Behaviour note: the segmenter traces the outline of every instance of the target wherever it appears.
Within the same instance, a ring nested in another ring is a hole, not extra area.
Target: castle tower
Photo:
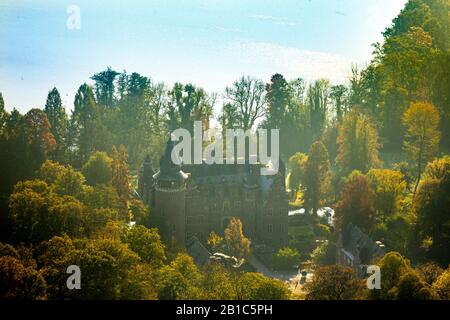
[[[170,242],[174,239],[181,244],[185,243],[186,224],[185,209],[186,181],[188,177],[181,169],[180,165],[176,165],[172,160],[171,155],[174,145],[173,141],[169,139],[164,153],[160,160],[160,171],[156,173],[153,177],[155,181],[155,190],[154,209],[155,219],[159,227],[161,235],[164,241]]]

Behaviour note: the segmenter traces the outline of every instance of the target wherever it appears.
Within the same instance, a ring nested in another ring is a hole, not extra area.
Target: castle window
[[[268,232],[271,233],[273,232],[273,226],[274,225],[270,224],[268,226]]]
[[[274,214],[273,209],[274,208],[269,208],[268,207],[267,212],[269,216],[273,216],[273,212]]]
[[[186,223],[187,225],[191,225],[192,221],[192,217],[191,216],[187,216],[186,219]]]

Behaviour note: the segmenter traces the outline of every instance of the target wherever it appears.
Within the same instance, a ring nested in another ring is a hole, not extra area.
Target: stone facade
[[[174,238],[181,243],[185,243],[195,237],[205,244],[212,230],[221,235],[232,217],[236,217],[242,221],[244,228],[244,233],[255,243],[277,248],[287,244],[288,238],[288,197],[285,186],[285,167],[280,163],[280,170],[276,175],[260,176],[261,164],[216,164],[210,165],[204,164],[176,166],[171,160],[171,153],[173,146],[173,142],[169,140],[165,152],[160,161],[160,169],[155,175],[148,157],[140,170],[138,192],[145,203],[151,206],[153,215],[157,218],[162,238],[167,242]]]

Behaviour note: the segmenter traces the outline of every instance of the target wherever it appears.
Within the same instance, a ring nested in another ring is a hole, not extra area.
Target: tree
[[[112,177],[112,170],[111,166],[112,164],[112,160],[105,152],[101,152],[97,151],[92,155],[90,157],[86,163],[82,166],[82,172],[85,177],[88,184],[90,185],[107,184],[111,181]]]
[[[95,91],[98,104],[108,107],[112,107],[114,100],[114,93],[115,89],[114,87],[114,83],[116,76],[120,74],[110,68],[112,67],[108,67],[107,70],[95,74],[90,78],[95,81]]]
[[[206,265],[203,273],[204,275],[200,284],[201,289],[202,293],[201,295],[201,299],[206,300],[231,300],[236,299],[236,291],[233,276],[224,266],[218,263],[211,263]]]
[[[417,273],[413,271],[409,271],[400,277],[396,299],[401,300],[430,300],[437,299],[436,295],[431,288]]]
[[[339,229],[351,223],[361,228],[367,232],[372,228],[374,220],[374,215],[373,192],[369,185],[367,178],[358,171],[354,171],[348,178],[341,192],[340,199],[335,208],[335,221],[336,225]]]
[[[121,214],[124,219],[129,220],[128,203],[130,196],[130,185],[129,180],[128,161],[128,157],[126,149],[124,145],[120,145],[118,152],[113,145],[112,154],[112,184],[116,190],[118,195],[121,202]]]
[[[4,101],[1,91],[0,94],[0,137],[2,136],[7,122],[8,114],[5,109],[4,102]]]
[[[347,88],[343,85],[336,85],[331,87],[330,91],[330,95],[331,99],[333,99],[336,112],[336,115],[338,123],[342,123],[343,115],[346,110],[346,100]]]
[[[43,253],[38,258],[39,264],[43,271],[43,275],[49,285],[48,288],[49,299],[120,299],[122,294],[129,285],[130,270],[138,264],[139,257],[124,244],[116,240],[108,239],[87,239],[73,240],[68,237],[55,237],[41,244],[38,251]],[[82,290],[69,290],[66,285],[67,274],[66,271],[68,265],[78,265],[82,271]]]
[[[314,215],[316,215],[319,208],[324,201],[326,196],[329,191],[331,175],[330,172],[330,164],[327,150],[321,141],[316,141],[311,147],[306,162],[303,176],[304,196],[306,212],[310,212],[311,208]]]
[[[41,180],[45,181],[46,183],[50,185],[55,183],[58,177],[62,174],[67,171],[66,167],[58,163],[51,160],[46,160],[37,172],[36,177]]]
[[[202,123],[207,122],[212,114],[213,106],[215,102],[215,96],[208,96],[202,88],[198,88],[191,84],[183,85],[180,83],[175,83],[172,90],[169,93],[169,101],[166,107],[166,113],[168,117],[168,124],[169,130],[174,130],[179,128],[183,128],[193,132],[193,125],[194,121],[202,121]]]
[[[444,271],[437,263],[431,261],[429,262],[423,263],[417,266],[416,269],[417,273],[425,280],[425,282],[431,285],[435,282]]]
[[[380,290],[370,290],[369,295],[371,299],[389,300],[397,298],[398,290],[399,283],[402,276],[412,271],[410,261],[397,252],[388,252],[376,263],[380,267],[381,275],[382,275],[381,288]]]
[[[57,146],[55,153],[55,159],[62,161],[64,160],[65,146],[66,148],[64,139],[66,135],[67,125],[68,118],[62,103],[60,95],[55,86],[48,94],[47,99],[45,106],[44,111],[49,121],[51,127],[51,131],[55,139]]]
[[[80,197],[85,188],[85,178],[82,174],[71,167],[64,171],[60,173],[53,184],[53,188],[56,193],[60,195],[65,195],[72,196],[77,198]]]
[[[429,253],[431,257],[441,263],[447,263],[450,257],[447,249],[450,245],[450,199],[448,195],[450,191],[450,163],[447,158],[439,159],[434,161],[428,165],[425,171],[425,178],[420,184],[415,197],[414,206],[414,211],[417,216],[417,231],[420,239],[425,239],[431,237],[432,241],[431,251]]]
[[[267,123],[269,128],[273,128],[282,129],[287,112],[287,108],[289,100],[289,90],[288,83],[285,79],[281,74],[274,74],[271,78],[271,82],[266,85],[267,113],[266,111]]]
[[[439,295],[441,299],[445,300],[449,300],[450,298],[450,266],[447,270],[440,275],[433,284],[433,288]]]
[[[289,187],[294,191],[294,195],[296,198],[300,183],[303,179],[303,177],[308,157],[306,154],[298,152],[289,158],[289,163],[291,171],[289,177]]]
[[[362,297],[363,284],[362,280],[359,280],[352,268],[337,265],[330,266],[325,266],[317,268],[314,273],[312,281],[304,286],[307,292],[306,297],[307,300],[350,300],[357,299]]]
[[[325,127],[327,116],[329,100],[330,90],[330,85],[328,80],[324,79],[320,79],[311,84],[308,89],[307,97],[307,101],[309,110],[310,122],[310,127],[312,134],[313,141],[319,139]]]
[[[405,139],[403,147],[405,152],[409,155],[416,168],[417,176],[414,192],[415,194],[421,178],[423,167],[427,162],[435,153],[438,149],[440,134],[438,129],[439,123],[439,115],[434,106],[429,103],[423,102],[418,102],[412,104],[404,114],[403,119],[403,123],[406,129]]]
[[[387,169],[372,169],[366,174],[371,188],[374,192],[374,206],[377,213],[377,218],[379,218],[381,222],[385,222],[387,218],[397,212],[399,208],[400,202],[406,191],[406,182],[401,172]]]
[[[354,111],[347,114],[340,129],[337,141],[339,146],[336,162],[339,167],[342,174],[346,175],[354,170],[358,170],[364,173],[366,173],[369,169],[378,167],[381,164],[378,156],[378,150],[379,146],[378,141],[378,135],[376,130],[371,123],[370,119]]]
[[[15,238],[19,241],[33,242],[38,242],[50,239],[52,236],[59,235],[63,233],[79,236],[83,234],[83,230],[85,225],[84,220],[87,212],[87,208],[77,200],[68,196],[60,197],[51,192],[50,188],[45,182],[36,180],[18,183],[10,197],[9,205],[9,209],[10,218],[13,224],[13,233]]]
[[[165,259],[165,248],[161,240],[157,229],[149,229],[144,226],[140,225],[136,225],[126,230],[123,241],[128,244],[129,248],[133,251],[139,255],[143,262],[147,263],[155,267],[161,267]]]
[[[264,116],[265,97],[264,92],[264,83],[260,80],[254,78],[242,76],[241,78],[234,82],[232,86],[226,88],[224,98],[234,110],[233,113],[238,114],[237,122],[239,127],[246,131],[254,126],[256,120]]]
[[[250,252],[250,239],[246,238],[243,232],[243,228],[242,223],[239,219],[232,218],[227,228],[225,229],[224,234],[225,245],[229,254],[239,259],[247,256]]]
[[[287,270],[291,269],[295,266],[298,266],[300,260],[300,256],[299,252],[295,249],[287,247],[288,248],[282,248],[273,256],[272,261],[272,265],[275,269],[280,270]]]
[[[236,286],[237,296],[237,300],[286,300],[290,297],[290,292],[286,285],[282,281],[274,279],[268,278],[259,273],[247,272],[238,278]]]
[[[192,257],[183,253],[179,253],[169,265],[164,266],[158,271],[157,282],[158,298],[162,300],[194,299],[199,298],[201,293],[198,287],[201,280],[202,276],[193,261]]]
[[[209,234],[208,245],[210,246],[211,250],[215,252],[222,246],[223,242],[224,239],[218,235],[218,234],[213,231]]]
[[[74,109],[71,120],[69,132],[71,136],[68,140],[72,140],[76,143],[74,147],[77,153],[79,166],[81,166],[93,152],[97,150],[102,151],[106,151],[112,145],[112,134],[110,133],[104,124],[106,116],[110,110],[96,104],[92,88],[86,84],[82,84],[79,88],[75,96]]]
[[[0,257],[0,299],[17,300],[40,300],[46,298],[46,284],[42,276],[34,269],[30,267],[25,267],[17,258],[10,256]]]

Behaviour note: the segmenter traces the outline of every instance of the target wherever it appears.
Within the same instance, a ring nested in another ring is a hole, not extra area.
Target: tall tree
[[[357,111],[352,111],[345,116],[343,123],[340,129],[337,142],[339,146],[338,149],[338,153],[336,161],[343,175],[347,175],[354,170],[358,170],[365,173],[371,168],[375,168],[381,164],[378,155],[378,150],[379,146],[378,139],[378,135],[376,130],[368,117],[358,113]]]
[[[343,85],[336,85],[331,87],[330,91],[330,95],[331,99],[333,99],[338,123],[342,123],[343,114],[344,114],[346,107],[346,100],[347,88]]]
[[[65,160],[64,158],[65,149],[66,147],[64,139],[66,136],[68,118],[62,103],[60,95],[56,87],[54,87],[48,94],[46,103],[44,109],[45,115],[46,113],[48,119],[51,126],[51,131],[56,141],[57,145],[55,152],[55,159],[61,162]]]
[[[227,250],[229,254],[239,259],[247,256],[250,252],[250,240],[244,235],[242,223],[238,218],[232,218],[228,226],[224,232],[224,239]]]
[[[372,169],[368,172],[367,177],[371,187],[374,192],[374,205],[377,212],[377,217],[382,223],[386,222],[386,219],[397,212],[400,206],[400,202],[406,191],[406,183],[403,174],[398,171],[386,169]]]
[[[237,120],[239,127],[245,131],[252,128],[255,124],[256,120],[264,116],[265,99],[264,90],[264,84],[261,80],[249,77],[250,76],[242,76],[241,78],[234,82],[232,86],[226,88],[225,91],[224,98],[235,111],[238,116]]]
[[[4,102],[4,101],[1,91],[0,93],[0,136],[3,134],[4,128],[6,125],[8,114],[5,109]]]
[[[446,157],[442,159],[436,159],[428,165],[425,171],[424,178],[418,188],[414,203],[414,210],[417,215],[417,230],[419,235],[419,239],[423,240],[430,236],[432,243],[429,254],[432,258],[443,264],[447,264],[450,258],[450,255],[447,248],[450,246],[450,200],[449,196],[450,188],[450,158]]]
[[[210,117],[212,114],[212,110],[215,100],[213,96],[209,96],[202,88],[198,88],[191,84],[183,85],[180,83],[175,83],[172,90],[169,93],[169,101],[166,107],[166,113],[168,117],[168,125],[170,130],[174,130],[180,128],[180,127],[188,130],[192,132],[194,121],[202,121],[204,124],[208,122]]]
[[[276,74],[271,77],[271,82],[266,85],[267,113],[266,111],[267,123],[269,128],[274,128],[281,129],[287,112],[287,107],[289,99],[289,91],[288,84],[284,77],[280,74]]]
[[[316,215],[317,211],[324,202],[326,196],[329,191],[331,175],[330,172],[330,166],[328,152],[321,141],[317,141],[311,146],[305,166],[303,177],[304,195],[304,203],[306,211],[308,212],[312,209],[313,214]]]
[[[112,107],[114,102],[114,98],[115,88],[114,83],[115,79],[119,73],[115,71],[109,66],[106,70],[95,74],[90,78],[95,81],[95,92],[98,104],[108,107]]]
[[[370,231],[373,225],[375,215],[373,199],[373,192],[369,185],[367,178],[358,171],[354,171],[348,178],[342,189],[340,199],[336,205],[335,211],[336,219],[336,227],[341,230],[344,227],[350,223],[359,227],[368,232]]]
[[[327,116],[329,100],[330,90],[330,84],[328,80],[324,79],[320,79],[311,84],[308,89],[307,99],[310,116],[310,126],[312,134],[313,139],[315,140],[319,139],[325,127]]]
[[[124,220],[129,221],[130,219],[128,207],[128,203],[130,198],[130,185],[129,178],[128,161],[128,157],[126,149],[124,145],[120,145],[119,152],[113,145],[112,152],[112,184],[116,190],[119,196],[121,203],[121,214]]]
[[[416,169],[417,177],[414,192],[415,194],[421,178],[423,168],[427,162],[437,151],[439,145],[440,133],[438,129],[439,125],[439,115],[436,109],[432,104],[424,102],[418,102],[412,104],[408,110],[404,114],[403,119],[403,123],[406,129],[404,145],[404,150],[409,156]]]

